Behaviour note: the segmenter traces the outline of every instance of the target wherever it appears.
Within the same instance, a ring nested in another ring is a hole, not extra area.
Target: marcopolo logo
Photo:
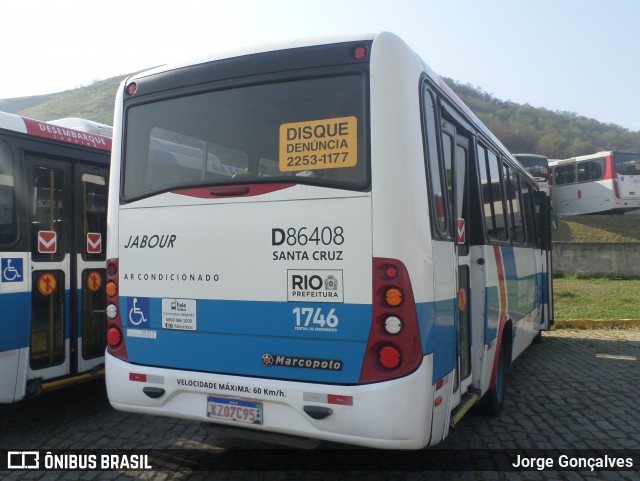
[[[287,275],[288,279],[287,290],[288,301],[323,302],[340,303],[344,302],[343,289],[343,270],[288,270]]]
[[[308,369],[321,370],[338,371],[342,370],[343,362],[340,360],[334,360],[280,355],[276,354],[264,353],[262,357],[263,364],[268,367],[274,366],[291,367],[304,368]]]

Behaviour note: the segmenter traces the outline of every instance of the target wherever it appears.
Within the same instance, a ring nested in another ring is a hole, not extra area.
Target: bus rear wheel
[[[480,413],[495,416],[499,414],[503,406],[505,397],[506,385],[506,373],[508,365],[506,344],[503,342],[501,346],[498,361],[495,385],[487,391],[478,404],[478,409]]]

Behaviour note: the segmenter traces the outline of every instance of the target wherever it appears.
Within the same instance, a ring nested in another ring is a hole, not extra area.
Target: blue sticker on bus
[[[128,310],[128,325],[135,327],[149,327],[150,323],[149,318],[150,309],[149,308],[149,298],[141,297],[133,297],[129,299],[131,303]]]
[[[21,282],[24,280],[23,273],[23,258],[2,258],[0,267],[1,271],[1,278],[2,282]]]

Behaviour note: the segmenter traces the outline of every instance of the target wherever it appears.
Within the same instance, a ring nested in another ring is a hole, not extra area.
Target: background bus
[[[105,136],[89,133],[0,112],[0,313],[0,328],[0,403],[10,403],[45,390],[96,377],[103,373],[106,330],[104,315],[105,299],[106,196],[111,139]]]
[[[640,208],[640,154],[634,152],[608,151],[567,159],[550,161],[554,207],[558,215],[577,215],[610,212],[620,212]]]
[[[381,448],[415,448],[437,444],[482,396],[484,408],[495,415],[504,401],[505,373],[511,363],[552,321],[548,196],[452,91],[396,36],[384,33],[373,37],[291,45],[284,50],[257,49],[178,68],[166,67],[128,78],[121,86],[116,101],[108,222],[108,347],[105,364],[108,397],[115,409],[172,416],[250,429],[262,435],[276,433]]]
[[[550,172],[548,160],[545,156],[534,154],[515,154],[513,155],[536,180],[540,189],[545,192],[551,197],[550,186]]]

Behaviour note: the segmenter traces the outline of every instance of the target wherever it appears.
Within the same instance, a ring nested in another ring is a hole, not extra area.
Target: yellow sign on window
[[[357,117],[345,117],[284,124],[280,125],[279,166],[281,172],[355,167],[357,163]]]

